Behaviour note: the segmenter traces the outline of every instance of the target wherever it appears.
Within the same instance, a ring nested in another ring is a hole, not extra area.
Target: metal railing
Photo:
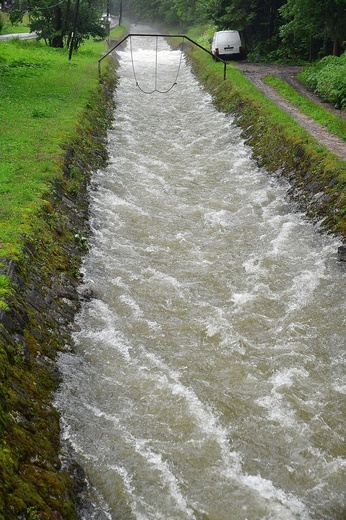
[[[126,37],[116,44],[105,54],[98,61],[98,73],[101,78],[101,62],[118,47],[130,37],[132,36],[147,37],[152,37],[175,38],[179,38],[187,40],[204,51],[206,52],[218,61],[222,62],[224,64],[223,79],[226,80],[226,67],[227,63],[216,55],[215,55],[209,50],[202,46],[192,39],[185,35],[173,34],[156,34],[134,33],[129,33]]]

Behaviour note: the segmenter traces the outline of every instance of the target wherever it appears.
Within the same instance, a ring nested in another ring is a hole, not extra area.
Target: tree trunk
[[[58,48],[62,48],[64,46],[63,43],[62,26],[63,28],[62,17],[62,13],[61,9],[59,5],[56,5],[54,9],[54,16],[55,14],[54,25],[55,35],[52,39],[52,47]]]
[[[339,39],[335,38],[333,42],[333,56],[340,56],[341,52],[341,47]]]

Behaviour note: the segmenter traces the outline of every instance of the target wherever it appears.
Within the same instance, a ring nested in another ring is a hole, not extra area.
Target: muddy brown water
[[[135,85],[129,45],[119,53],[120,64],[114,124],[108,135],[111,159],[107,168],[94,173],[90,189],[92,238],[90,251],[84,261],[84,290],[95,296],[84,303],[76,320],[75,350],[61,354],[59,363],[64,379],[55,401],[62,415],[63,440],[73,448],[91,483],[94,499],[80,516],[85,519],[160,520],[271,520],[344,519],[346,510],[345,489],[346,466],[345,455],[345,324],[346,278],[345,265],[337,262],[338,241],[324,234],[286,201],[287,185],[257,167],[232,118],[216,111],[208,94],[201,87],[183,61],[177,85],[167,94],[145,95]],[[132,47],[136,76],[144,90],[155,84],[155,62],[157,56],[157,83],[162,90],[172,85],[181,55],[161,41],[157,54],[151,38],[132,39]]]

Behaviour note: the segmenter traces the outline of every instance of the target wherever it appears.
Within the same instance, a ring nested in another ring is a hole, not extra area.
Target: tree
[[[302,54],[306,57],[310,59],[316,58],[318,54],[326,55],[331,52],[335,55],[340,55],[341,48],[343,43],[346,39],[346,11],[345,0],[287,0],[287,3],[280,9],[284,22],[280,29],[280,34],[282,38],[283,42],[286,46],[301,49]]]
[[[246,46],[252,48],[256,45],[261,45],[266,48],[270,47],[272,39],[277,34],[280,16],[278,10],[283,4],[285,0],[210,0],[208,8],[209,14],[219,29],[231,29],[240,31],[242,35],[242,39]]]
[[[206,2],[209,18],[213,20],[218,29],[232,29],[240,31],[246,48],[252,52],[259,59],[263,56],[267,57],[269,53],[273,56],[294,59],[310,59],[333,52],[334,55],[339,55],[346,38],[346,0],[197,0]]]
[[[15,5],[10,14],[11,23],[19,22],[23,17],[25,11],[29,11],[29,25],[31,32],[36,32],[39,39],[43,39],[48,46],[55,47],[65,47],[69,46],[71,39],[74,25],[75,5],[76,0],[32,0],[28,3],[21,0],[17,0]],[[76,33],[73,39],[73,46],[76,50],[84,40],[90,37],[99,37],[104,38],[107,34],[100,21],[100,10],[96,8],[91,0],[82,0],[79,5],[78,16],[76,22]]]
[[[132,15],[137,20],[159,23],[163,23],[172,26],[191,26],[199,23],[208,21],[207,11],[204,4],[210,0],[131,0],[127,2],[127,6],[130,10]]]
[[[133,14],[137,20],[145,21],[173,26],[191,26],[199,23],[213,22],[218,30],[227,29],[238,30],[241,34],[242,40],[246,50],[252,52],[252,58],[259,59],[277,58],[292,59],[309,59],[330,53],[339,54],[346,39],[346,0],[126,0],[127,12]]]

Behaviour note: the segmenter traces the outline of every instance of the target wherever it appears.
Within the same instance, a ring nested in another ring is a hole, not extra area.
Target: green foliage
[[[346,19],[345,0],[265,0],[189,0],[128,0],[127,7],[137,20],[147,20],[173,26],[188,27],[205,23],[213,24],[218,30],[231,29],[240,31],[245,52],[250,54],[251,59],[262,61],[274,60],[287,63],[309,61],[332,53],[337,54],[346,46]]]
[[[8,277],[4,275],[0,275],[0,293],[7,290],[10,284],[10,281]]]
[[[78,10],[76,4],[77,0],[73,1],[69,0],[63,0],[53,5],[50,0],[35,0],[29,3],[29,8],[26,1],[22,0],[16,0],[10,14],[10,19],[12,24],[17,24],[21,22],[27,8],[30,16],[29,22],[30,32],[34,32],[38,34],[38,39],[42,39],[48,45],[54,47],[65,47],[70,46],[71,42],[74,49],[78,49],[82,42],[91,37],[98,37],[103,38],[107,35],[100,20],[100,10],[92,3],[81,0],[78,5]]]
[[[203,24],[205,25],[201,25],[195,26],[189,30],[188,35],[190,38],[198,42],[200,45],[209,50],[210,48],[210,43],[212,39],[213,35],[215,31],[216,30],[214,26],[207,25]]]
[[[287,63],[311,61],[332,53],[338,56],[346,47],[346,19],[345,0],[264,0],[197,0],[127,0],[124,4],[124,14],[136,21],[143,21],[186,30],[196,25],[207,24],[213,25],[217,30],[232,29],[240,31],[244,50],[253,61],[276,61]],[[30,28],[34,31],[49,45],[56,47],[68,46],[71,42],[76,4],[77,0],[63,0],[52,6],[51,0],[31,0],[30,5]],[[99,17],[100,13],[91,0],[80,0],[78,21],[72,46],[76,48],[88,37],[105,37]],[[15,7],[11,13],[12,21],[17,23],[27,6],[27,0],[15,0]],[[114,9],[118,9],[119,0],[113,0]]]
[[[346,38],[346,12],[343,0],[287,0],[279,11],[284,19],[279,30],[283,45],[288,51],[293,51],[297,54],[311,60],[332,52],[338,53],[342,43]]]
[[[319,95],[322,99],[333,104],[338,108],[346,110],[346,51],[341,57],[329,56],[324,58],[313,66],[302,71],[299,75],[299,79],[311,89]]]
[[[42,518],[43,518],[39,512],[39,511],[35,506],[31,506],[27,508],[26,512],[29,520],[42,520]]]
[[[205,22],[207,19],[207,15],[204,0],[157,0],[153,2],[152,0],[132,0],[128,6],[137,19],[154,22],[160,22],[170,26],[185,26],[199,24]]]
[[[0,30],[0,34],[7,34],[18,33],[29,32],[29,28],[28,24],[29,20],[28,14],[20,12],[20,16],[18,18],[18,22],[16,23],[11,20],[12,16],[12,11],[8,12],[4,12],[0,13]],[[2,22],[2,29],[1,27]]]

